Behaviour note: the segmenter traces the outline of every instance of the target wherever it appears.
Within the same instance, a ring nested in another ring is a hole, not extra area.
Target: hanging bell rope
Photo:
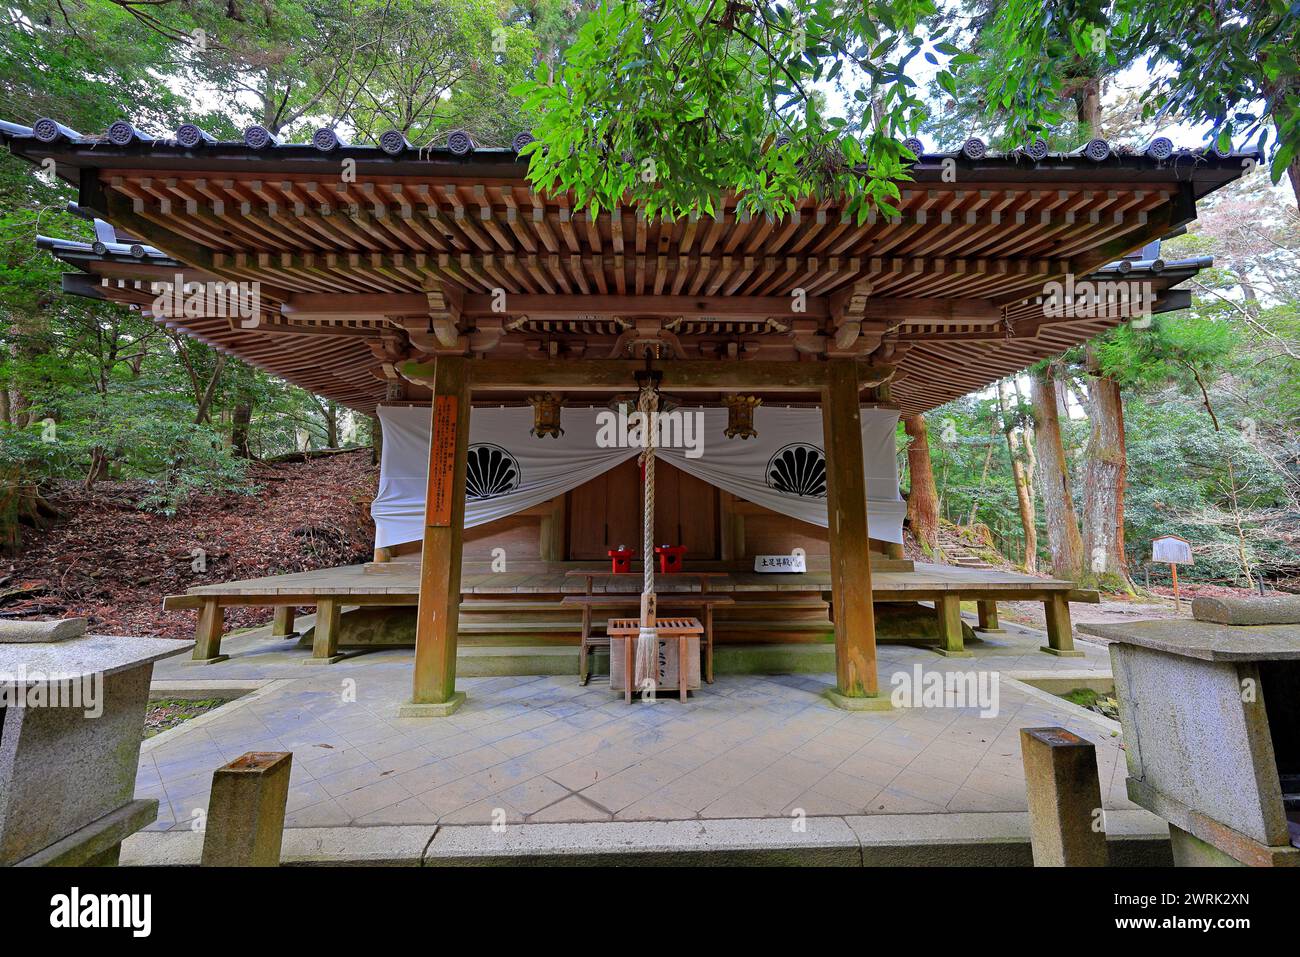
[[[640,389],[638,408],[642,415],[641,425],[644,437],[644,450],[640,456],[644,471],[643,514],[643,555],[644,571],[640,623],[636,652],[635,679],[638,688],[644,687],[647,680],[656,684],[658,675],[658,648],[654,567],[655,463],[655,442],[657,435],[658,396],[653,384],[647,384]]]

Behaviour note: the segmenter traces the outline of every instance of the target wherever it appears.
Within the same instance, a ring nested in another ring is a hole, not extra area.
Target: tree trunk
[[[1102,127],[1101,83],[1100,77],[1092,77],[1083,82],[1074,95],[1078,121],[1080,128],[1081,138],[1086,139],[1100,136]]]
[[[923,416],[918,414],[903,415],[905,432],[910,440],[907,451],[910,486],[907,502],[907,514],[914,536],[927,552],[933,552],[937,539],[939,510],[928,438],[928,428]]]
[[[96,483],[106,475],[108,468],[108,460],[107,451],[101,446],[95,446],[91,451],[90,463],[83,486],[86,490],[92,489]]]
[[[1023,567],[1026,572],[1033,573],[1037,571],[1037,547],[1036,518],[1023,465],[1017,453],[1018,443],[1015,438],[1013,426],[1008,417],[1006,400],[1004,392],[1004,382],[998,382],[997,387],[997,395],[1017,496],[1024,538],[1024,552]]]
[[[1290,100],[1281,84],[1265,84],[1264,89],[1274,114],[1274,123],[1273,138],[1275,142],[1280,141],[1279,130],[1292,120],[1294,97],[1300,93],[1300,83],[1291,78]],[[1300,152],[1296,152],[1286,171],[1298,208],[1300,208]]]
[[[335,449],[339,447],[339,417],[337,404],[332,400],[327,400],[325,407],[326,448]]]
[[[379,415],[371,416],[372,461],[372,465],[380,466],[382,460],[383,438],[382,425]]]
[[[966,525],[971,526],[975,525],[978,508],[988,477],[996,436],[996,423],[995,423],[986,446],[986,453],[982,469],[980,481],[976,494],[972,500],[970,513]]]
[[[231,441],[232,451],[236,456],[247,459],[252,458],[249,442],[251,421],[254,409],[254,399],[249,395],[243,392],[238,398],[232,412]]]
[[[1128,574],[1124,543],[1124,498],[1126,482],[1126,455],[1122,397],[1118,383],[1112,378],[1102,375],[1094,347],[1090,344],[1086,353],[1086,369],[1092,380],[1089,388],[1091,430],[1086,455],[1082,537],[1090,579],[1109,588],[1133,592],[1134,588]]]
[[[1051,366],[1047,365],[1031,376],[1030,392],[1034,419],[1034,435],[1037,448],[1038,472],[1052,561],[1052,573],[1059,578],[1076,581],[1083,577],[1085,568],[1083,544],[1071,492],[1067,461],[1062,441],[1054,374]]]
[[[218,353],[211,376],[203,393],[199,398],[194,420],[196,425],[209,421],[211,405],[226,362],[226,354]]]
[[[1036,439],[1030,430],[1026,429],[1023,420],[1019,420],[1021,427],[1019,442],[1023,451],[1025,466],[1024,474],[1030,501],[1036,511],[1036,488],[1035,483],[1038,465],[1035,450]],[[1011,381],[1015,392],[1018,408],[1022,408],[1028,404],[1023,393],[1017,377],[1013,377]]]
[[[40,530],[51,526],[60,514],[43,498],[37,485],[31,481],[20,466],[11,466],[0,470],[0,555],[16,556],[21,550],[24,529]]]

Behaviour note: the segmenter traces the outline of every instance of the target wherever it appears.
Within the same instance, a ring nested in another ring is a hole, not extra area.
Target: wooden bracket
[[[638,357],[646,347],[654,348],[661,358],[687,359],[686,353],[677,335],[663,327],[662,323],[656,320],[638,320],[632,328],[620,333],[607,358],[612,359],[621,359],[629,356]]]
[[[873,286],[869,280],[857,280],[850,285],[832,294],[829,301],[829,309],[832,321],[838,326],[846,321],[860,320],[864,315]]]
[[[499,318],[491,319],[484,318],[477,320],[475,330],[469,334],[470,349],[476,353],[484,353],[493,351],[499,344],[506,332],[506,326],[504,320]]]
[[[461,319],[464,293],[461,288],[437,279],[429,278],[425,283],[428,306],[429,327],[438,345],[444,350],[465,351],[459,335],[458,326]]]
[[[855,357],[870,352],[878,346],[883,332],[883,324],[865,322],[865,314],[873,284],[867,280],[859,280],[831,295],[829,305],[833,338],[827,349],[827,355],[835,357]]]

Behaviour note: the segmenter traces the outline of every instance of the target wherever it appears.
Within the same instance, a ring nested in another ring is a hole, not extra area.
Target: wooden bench
[[[997,611],[997,601],[1037,601],[1044,605],[1048,645],[1040,648],[1043,652],[1062,657],[1080,657],[1084,654],[1074,648],[1069,602],[1099,603],[1099,591],[1067,588],[1036,588],[984,589],[964,588],[940,589],[873,590],[873,603],[907,601],[932,601],[938,618],[940,643],[934,650],[941,655],[956,657],[972,657],[971,653],[964,648],[960,604],[964,600],[977,602],[979,632],[1000,633]],[[831,608],[830,618],[834,620],[832,592],[824,591],[821,595]]]
[[[680,701],[685,702],[688,696],[689,672],[687,665],[689,639],[703,634],[703,627],[697,619],[676,617],[658,617],[655,628],[660,638],[678,638],[678,687]],[[609,619],[606,630],[610,639],[623,639],[624,646],[625,703],[631,703],[634,678],[635,641],[640,634],[640,618]]]
[[[586,685],[590,677],[589,654],[593,647],[606,647],[611,643],[608,635],[597,635],[592,632],[592,609],[639,608],[641,595],[637,594],[606,593],[602,594],[567,595],[560,601],[562,606],[582,608],[582,617],[579,668],[580,684]],[[705,682],[713,684],[713,608],[718,605],[731,605],[736,602],[729,596],[709,593],[697,594],[684,594],[666,593],[657,596],[658,606],[664,608],[703,609],[704,618],[701,650],[703,657]]]
[[[418,604],[418,595],[371,593],[299,594],[207,594],[166,596],[163,601],[163,611],[194,609],[199,611],[193,660],[200,663],[211,664],[226,660],[230,657],[221,653],[225,607],[270,607],[274,609],[272,636],[288,638],[294,636],[295,610],[300,607],[316,607],[316,619],[312,656],[304,660],[304,664],[328,664],[339,660],[338,643],[341,610],[344,605],[412,606]]]

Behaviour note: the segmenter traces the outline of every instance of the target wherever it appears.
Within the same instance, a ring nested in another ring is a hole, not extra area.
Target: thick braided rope
[[[647,386],[641,390],[638,407],[642,415],[644,450],[642,454],[645,476],[645,486],[643,496],[643,610],[647,607],[644,598],[654,596],[654,525],[655,503],[655,441],[657,433],[657,396],[652,387]],[[649,623],[647,616],[643,614],[636,648],[635,676],[638,688],[647,680],[656,681],[658,676],[658,646],[657,629]]]
[[[643,499],[643,553],[644,569],[643,594],[654,594],[654,536],[655,492],[655,446],[657,419],[657,398],[651,388],[642,389],[639,403],[645,439],[642,461],[644,466],[645,484]]]

